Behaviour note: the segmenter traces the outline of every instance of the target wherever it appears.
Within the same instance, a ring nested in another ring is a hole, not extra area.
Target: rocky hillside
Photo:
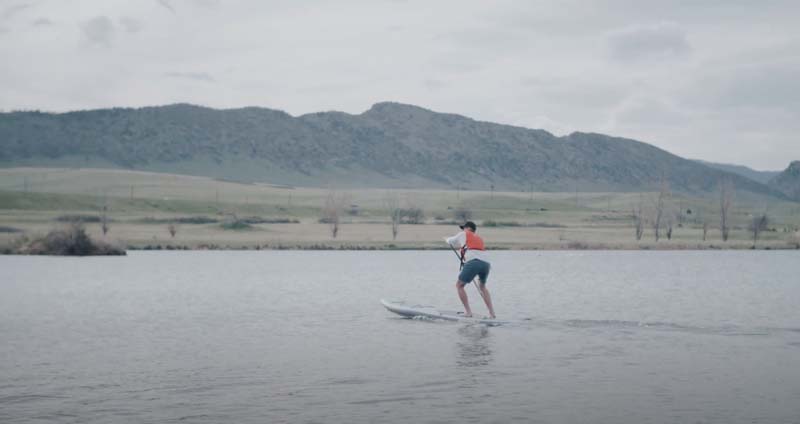
[[[693,193],[713,191],[721,178],[731,179],[739,190],[783,196],[764,184],[682,158],[642,142],[598,134],[576,133],[561,138],[544,131],[483,122],[457,115],[433,112],[416,106],[393,103],[378,103],[360,116],[330,111],[293,117],[281,111],[259,108],[220,110],[183,104],[135,109],[118,108],[64,113],[16,112],[0,114],[0,165],[96,166],[174,172],[232,179],[302,185],[380,187],[457,187],[477,189],[567,191],[621,191],[654,189],[663,174],[675,190]]]
[[[791,199],[796,201],[800,201],[800,161],[793,161],[786,169],[775,177],[769,182],[770,186],[784,194]]]

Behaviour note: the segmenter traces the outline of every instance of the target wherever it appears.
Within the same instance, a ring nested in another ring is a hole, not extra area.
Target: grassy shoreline
[[[753,249],[752,234],[747,229],[754,216],[767,212],[770,225],[759,235],[756,250],[797,249],[800,242],[800,203],[741,196],[736,202],[732,216],[731,238],[722,242],[717,219],[718,200],[713,193],[701,198],[676,193],[670,197],[672,228],[671,240],[666,238],[667,220],[661,228],[661,239],[656,243],[652,221],[646,223],[642,240],[636,240],[632,211],[639,201],[648,215],[656,193],[547,193],[366,189],[339,191],[319,188],[283,187],[266,184],[243,184],[197,177],[113,170],[83,169],[15,168],[0,170],[0,236],[0,249],[10,246],[20,237],[37,238],[74,220],[82,222],[91,238],[136,250],[211,250],[435,250],[446,249],[442,239],[457,232],[458,211],[468,209],[491,250],[684,250]],[[394,239],[387,204],[388,197],[398,198],[402,208],[418,208],[425,213],[419,224],[401,224]],[[332,193],[343,198],[338,235],[333,239],[330,225],[320,222],[325,201]],[[707,237],[703,242],[703,222],[709,222]],[[104,213],[108,233],[100,231]]]
[[[167,244],[163,245],[128,246],[126,250],[133,251],[206,251],[210,250],[231,251],[348,251],[447,251],[447,248],[437,248],[425,246],[402,246],[348,245],[281,245],[245,246],[203,246],[193,247]],[[697,251],[720,250],[800,250],[798,246],[775,244],[777,245],[763,245],[754,247],[738,246],[699,245],[695,246],[682,245],[678,246],[641,246],[637,247],[623,246],[591,245],[555,247],[551,246],[536,246],[505,248],[490,247],[489,251]]]

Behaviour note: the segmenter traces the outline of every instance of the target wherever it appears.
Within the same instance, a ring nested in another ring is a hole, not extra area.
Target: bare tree
[[[723,242],[728,241],[730,229],[730,217],[733,200],[734,191],[733,190],[733,186],[730,180],[725,178],[720,181],[719,185],[720,195],[720,228],[722,235]]]
[[[640,194],[638,202],[633,209],[633,213],[635,228],[635,236],[637,241],[640,241],[643,235],[644,231],[643,199],[643,195]]]
[[[755,248],[759,236],[761,232],[767,229],[769,220],[767,214],[765,213],[753,217],[750,223],[749,228],[753,236],[753,247]]]
[[[393,240],[395,240],[398,233],[402,215],[402,211],[400,207],[400,203],[399,196],[395,193],[388,193],[385,201],[390,220]]]
[[[667,180],[662,175],[659,194],[654,202],[654,214],[653,225],[655,241],[658,242],[660,237],[660,231],[661,225],[665,212],[667,196],[669,195],[669,189]]]
[[[708,220],[705,212],[699,204],[696,208],[692,209],[694,216],[694,222],[700,224],[702,232],[702,241],[707,241],[707,234],[710,224]]]
[[[322,217],[320,221],[328,224],[333,238],[336,238],[339,232],[341,216],[345,206],[348,202],[348,197],[345,195],[338,195],[335,191],[331,189],[326,198],[322,211]]]
[[[423,209],[419,208],[411,195],[406,195],[406,208],[401,210],[401,222],[411,224],[422,224],[425,218]]]
[[[401,215],[401,221],[410,224],[423,224],[425,217],[424,212],[421,208],[415,207],[410,207],[402,210]]]
[[[101,218],[101,229],[104,237],[106,235],[110,228],[110,227],[107,215],[108,207],[104,203],[103,208],[103,212]]]

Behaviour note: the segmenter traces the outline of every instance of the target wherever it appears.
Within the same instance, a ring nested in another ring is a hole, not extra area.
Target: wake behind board
[[[507,324],[509,321],[488,318],[466,317],[457,311],[441,310],[432,306],[417,305],[398,301],[389,301],[381,299],[381,302],[384,307],[391,312],[409,318],[421,317],[433,319],[438,319],[450,321],[460,321],[485,324],[490,325],[498,325]]]

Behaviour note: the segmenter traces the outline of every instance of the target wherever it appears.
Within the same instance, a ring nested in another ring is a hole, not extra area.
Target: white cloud
[[[85,36],[90,43],[107,46],[111,46],[115,33],[115,28],[113,22],[106,16],[98,16],[85,22],[80,26]]]
[[[657,24],[647,25],[636,25],[615,31],[609,35],[608,39],[610,54],[613,59],[626,62],[655,59],[663,59],[680,58],[688,56],[692,49],[689,43],[684,28],[674,23],[662,22]]]
[[[220,0],[192,0],[193,2],[194,3],[200,6],[209,7],[217,7],[221,4]]]
[[[716,161],[733,161],[764,169],[784,168],[789,157],[800,157],[797,146],[800,68],[800,2],[768,0],[757,2],[645,2],[626,0],[536,2],[516,0],[479,1],[475,0],[330,2],[278,0],[263,2],[196,0],[82,0],[77,8],[72,1],[21,1],[0,9],[0,45],[5,57],[0,72],[0,109],[64,110],[190,102],[216,107],[262,106],[285,110],[294,115],[332,109],[358,114],[379,101],[400,101],[481,120],[543,128],[559,135],[575,131],[598,132],[640,139],[681,155]],[[29,25],[39,16],[80,25],[53,25],[39,32]],[[111,49],[84,48],[88,45],[115,47]]]
[[[144,26],[142,22],[132,17],[124,16],[119,19],[120,24],[126,32],[131,33],[136,33],[140,31]]]
[[[655,128],[662,127],[684,126],[689,121],[690,115],[683,111],[670,99],[635,95],[626,99],[615,108],[613,115],[614,126],[624,127],[629,126],[651,127]]]
[[[50,26],[54,25],[54,22],[46,18],[39,18],[34,21],[33,21],[32,25],[40,27],[45,26]]]
[[[169,0],[157,0],[157,3],[160,5],[164,8],[168,10],[172,13],[175,14],[176,12],[174,8]]]
[[[703,73],[692,86],[692,90],[685,95],[693,103],[713,108],[785,108],[796,111],[800,111],[800,57],[795,60],[774,63],[770,62],[740,65],[734,64]]]
[[[207,73],[203,72],[168,72],[164,75],[171,78],[176,78],[181,79],[211,83],[216,82],[216,79],[211,75]]]
[[[31,7],[31,4],[27,3],[21,3],[5,7],[0,14],[4,20],[8,20],[12,18],[16,15]]]

